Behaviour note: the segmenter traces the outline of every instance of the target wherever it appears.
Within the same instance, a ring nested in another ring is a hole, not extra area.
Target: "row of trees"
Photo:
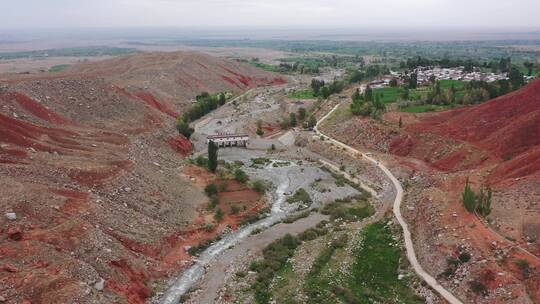
[[[189,122],[196,120],[210,112],[225,104],[227,99],[224,93],[220,93],[215,95],[211,95],[206,92],[204,92],[196,97],[197,102],[193,107],[178,118],[176,126],[178,132],[188,138],[194,133],[194,129],[189,126]]]
[[[342,81],[334,81],[330,84],[326,84],[324,80],[312,79],[311,86],[314,96],[319,97],[321,97],[325,99],[329,97],[331,95],[336,93],[340,93],[344,88],[346,84]]]
[[[368,85],[362,95],[358,89],[354,92],[352,96],[352,103],[350,107],[351,111],[354,115],[358,115],[366,117],[371,116],[372,118],[379,119],[386,108],[385,104],[381,100],[381,94],[374,94],[373,90]]]
[[[468,211],[471,212],[477,213],[485,217],[489,215],[491,211],[492,192],[490,188],[485,186],[482,186],[479,193],[477,194],[473,191],[471,187],[468,179],[467,179],[464,191],[462,195],[463,204]]]
[[[298,109],[297,113],[291,113],[287,116],[282,118],[280,125],[281,129],[286,129],[290,127],[295,127],[301,125],[305,128],[311,128],[315,127],[316,123],[317,123],[316,118],[312,115],[307,118],[307,112],[305,108],[302,107]]]

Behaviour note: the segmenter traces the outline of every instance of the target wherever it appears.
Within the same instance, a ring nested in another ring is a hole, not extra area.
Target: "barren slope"
[[[200,54],[180,53],[143,54],[76,66],[62,73],[11,77],[0,82],[0,258],[0,295],[6,298],[8,303],[20,303],[23,299],[35,303],[143,303],[151,294],[150,281],[181,270],[187,255],[183,245],[195,245],[205,234],[201,225],[193,226],[199,216],[198,209],[207,199],[200,188],[178,169],[183,166],[183,156],[190,153],[191,143],[176,134],[174,127],[175,117],[188,107],[194,97],[202,92],[240,91],[257,86],[285,82],[281,78],[249,66]],[[104,278],[104,290],[100,291],[93,286]],[[3,215],[13,211],[18,219],[12,221]]]

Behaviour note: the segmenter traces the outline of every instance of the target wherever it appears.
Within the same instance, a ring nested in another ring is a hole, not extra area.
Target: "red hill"
[[[517,91],[476,106],[469,106],[425,117],[419,122],[406,127],[407,137],[400,136],[391,143],[391,151],[396,154],[417,157],[427,160],[437,168],[447,171],[453,171],[475,167],[489,159],[499,162],[501,159],[510,160],[501,165],[495,170],[496,180],[512,177],[516,178],[538,173],[540,169],[540,158],[536,157],[540,148],[540,79]],[[438,156],[426,156],[426,151],[431,151]],[[435,142],[437,147],[432,147]]]

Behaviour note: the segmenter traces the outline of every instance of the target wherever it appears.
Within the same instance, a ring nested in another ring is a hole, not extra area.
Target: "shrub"
[[[233,205],[231,208],[231,214],[235,215],[239,213],[240,209],[237,205]]]
[[[242,170],[240,169],[236,169],[234,174],[237,181],[241,183],[246,183],[249,179],[249,178],[246,173]]]
[[[214,217],[216,221],[221,222],[223,220],[224,214],[223,210],[221,208],[217,208],[215,212]]]
[[[178,132],[184,136],[189,139],[192,134],[194,133],[194,129],[190,127],[188,122],[187,122],[182,118],[180,118],[177,120],[176,127],[178,131]]]
[[[295,194],[287,199],[287,202],[293,204],[291,203],[296,203],[300,202],[307,205],[311,204],[312,201],[311,198],[305,189],[301,188],[295,192]]]
[[[528,278],[530,274],[530,267],[528,261],[523,259],[520,259],[515,262],[515,263],[520,269],[524,278]]]
[[[208,161],[209,160],[205,157],[201,155],[197,157],[195,161],[196,164],[201,167],[207,167]]]
[[[214,196],[210,197],[210,201],[208,207],[209,210],[213,210],[219,203],[219,197],[216,195],[212,195]]]
[[[470,287],[471,291],[475,293],[476,294],[487,295],[487,287],[482,283],[475,280],[469,282]]]
[[[470,261],[471,257],[470,253],[464,252],[459,255],[459,259],[462,263],[466,263],[466,262]]]
[[[204,228],[205,230],[209,232],[213,230],[215,226],[211,223],[205,223]]]
[[[265,193],[267,190],[267,186],[264,181],[258,180],[257,180],[252,183],[252,185],[253,189],[258,192],[261,193]]]
[[[212,183],[210,184],[208,184],[205,188],[205,193],[210,197],[214,196],[218,194],[218,188],[216,184]]]

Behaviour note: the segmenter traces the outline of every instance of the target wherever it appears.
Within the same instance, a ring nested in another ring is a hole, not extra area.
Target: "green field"
[[[400,94],[403,89],[399,87],[389,87],[387,88],[373,89],[374,94],[382,94],[381,100],[386,104],[395,102],[400,100]],[[409,100],[418,100],[427,95],[428,91],[426,87],[422,87],[417,89],[409,90]]]
[[[314,95],[314,93],[312,89],[307,89],[305,90],[300,90],[293,92],[288,95],[289,98],[296,99],[314,99],[318,98]]]
[[[400,260],[405,259],[402,255],[402,250],[393,238],[393,234],[390,227],[381,222],[369,225],[362,232],[362,245],[355,251],[355,261],[352,267],[351,273],[352,277],[349,281],[348,288],[352,293],[347,295],[358,301],[355,303],[395,303],[396,298],[401,303],[424,303],[424,300],[415,294],[414,290],[407,285],[408,278],[398,279],[400,264]]]
[[[441,88],[445,89],[449,89],[452,85],[453,84],[456,91],[463,90],[465,86],[465,82],[460,80],[440,80],[440,84]]]
[[[402,90],[400,87],[387,87],[389,88],[385,88],[375,89],[373,90],[374,94],[378,94],[382,96],[381,101],[385,103],[391,103],[395,102],[400,98],[400,94]]]
[[[60,72],[69,67],[71,65],[65,64],[61,64],[63,65],[57,65],[52,67],[47,71],[52,72]]]

